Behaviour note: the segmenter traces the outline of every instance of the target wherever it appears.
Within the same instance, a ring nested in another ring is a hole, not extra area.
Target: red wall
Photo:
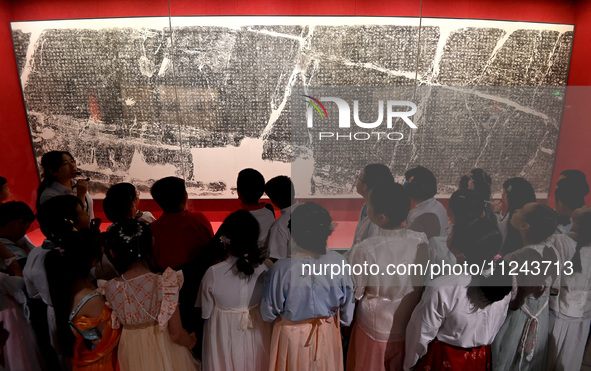
[[[492,19],[576,24],[576,28],[569,81],[569,85],[589,85],[590,78],[587,61],[591,59],[591,51],[584,45],[591,35],[591,5],[586,1],[542,0],[535,1],[481,0],[457,0],[453,1],[423,0],[422,10],[420,0],[400,1],[373,0],[287,1],[266,1],[171,0],[170,10],[172,15],[359,15],[382,16],[415,16],[434,17]],[[147,16],[165,16],[169,14],[168,1],[116,0],[0,0],[0,65],[4,71],[0,93],[0,112],[2,160],[0,164],[0,174],[9,179],[14,198],[26,201],[32,205],[38,181],[17,72],[8,21],[83,18]],[[569,93],[557,153],[554,180],[562,169],[578,168],[591,175],[591,151],[586,143],[591,136],[591,128],[585,124],[585,118],[590,117],[588,100],[579,93]],[[338,215],[348,218],[356,214],[360,200],[324,200],[330,205],[341,210]],[[190,207],[202,209],[208,208],[230,210],[235,208],[236,202],[196,200]],[[223,212],[211,213],[217,219]]]

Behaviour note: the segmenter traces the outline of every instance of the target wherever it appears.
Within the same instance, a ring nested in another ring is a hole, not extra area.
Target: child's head
[[[386,165],[378,163],[373,163],[365,166],[361,173],[358,177],[356,185],[356,192],[366,199],[367,199],[369,193],[374,186],[379,183],[386,183],[388,182],[393,183],[394,181],[392,174],[390,170]]]
[[[483,199],[480,194],[473,190],[467,189],[460,189],[452,194],[449,201],[448,214],[453,225],[454,224],[468,224],[483,216],[485,211],[485,204]]]
[[[480,218],[471,223],[461,224],[454,224],[450,239],[450,243],[449,247],[458,250],[466,257],[466,261],[471,264],[476,264],[480,265],[484,261],[490,261],[500,250],[502,243],[502,236],[499,231],[496,223],[484,218]]]
[[[273,204],[275,204],[279,209],[283,209],[289,207],[294,203],[294,199],[295,193],[294,186],[290,178],[286,176],[277,176],[268,181],[265,185],[265,192]]]
[[[468,189],[473,190],[479,193],[483,200],[488,201],[490,200],[491,192],[491,188],[492,180],[490,176],[485,173],[481,168],[475,168],[470,170],[467,174],[463,176],[460,182],[460,189]]]
[[[561,172],[559,177],[559,181],[563,179],[570,179],[575,185],[576,183],[577,193],[581,193],[584,197],[589,194],[590,190],[588,183],[586,179],[586,175],[582,171],[574,169],[569,169]]]
[[[7,183],[7,179],[3,177],[0,176],[0,203],[1,203],[7,200],[10,196],[10,191]]]
[[[249,212],[245,210],[238,210],[227,217],[218,230],[214,239],[216,244],[218,244],[232,255],[239,258],[237,262],[237,269],[247,275],[252,275],[254,272],[254,268],[262,262],[261,252],[258,246],[259,228],[258,220]]]
[[[29,206],[25,202],[12,201],[0,204],[0,237],[8,238],[14,242],[18,241],[24,236],[34,220],[35,220],[35,215]]]
[[[135,186],[130,183],[119,183],[112,186],[107,192],[104,200],[103,201],[103,207],[106,217],[113,223],[115,223],[135,216],[139,199]]]
[[[559,180],[557,183],[555,191],[556,211],[561,215],[569,216],[576,209],[585,206],[585,196],[589,191],[588,186],[585,179],[581,179],[576,176],[570,176]]]
[[[125,273],[133,263],[140,261],[146,262],[150,262],[152,247],[152,235],[149,225],[134,219],[128,219],[117,223],[113,224],[107,233],[107,245],[111,261],[119,274]]]
[[[544,241],[553,234],[557,226],[558,221],[558,217],[556,212],[548,206],[539,204],[533,202],[525,205],[520,209],[516,210],[511,221],[511,225],[515,228],[531,243],[536,244]]]
[[[428,169],[422,166],[418,166],[409,170],[405,174],[406,181],[404,187],[409,197],[416,201],[421,201],[429,199],[435,196],[437,192],[437,182],[434,174]]]
[[[503,187],[503,196],[506,201],[508,215],[511,217],[516,210],[521,208],[528,203],[536,202],[536,197],[534,189],[530,182],[520,177],[513,177],[504,182]]]
[[[185,209],[188,197],[185,186],[185,181],[179,177],[166,177],[159,180],[154,183],[150,190],[151,195],[156,202],[162,209],[164,213],[171,213],[180,212]]]
[[[90,219],[83,207],[82,201],[73,195],[64,195],[51,198],[41,205],[38,211],[37,218],[42,232],[48,239],[57,244],[60,244],[62,240],[74,231],[89,228],[90,224]]]
[[[289,225],[292,237],[298,246],[303,249],[309,251],[322,255],[326,254],[327,250],[327,239],[333,232],[332,219],[329,213],[325,208],[318,204],[313,202],[308,202],[297,207],[292,213]]]
[[[410,205],[411,201],[407,195],[403,186],[397,183],[392,182],[390,183],[379,183],[374,186],[369,194],[368,207],[368,216],[370,220],[381,228],[390,229],[401,225],[406,218],[410,210]]]
[[[591,244],[591,207],[584,207],[576,209],[572,214],[573,224],[571,231],[576,233],[576,238],[577,244],[575,253],[571,260],[574,273],[575,272],[582,272],[582,266],[580,252],[582,248]]]
[[[237,178],[237,191],[239,199],[246,204],[257,204],[259,201],[265,190],[265,181],[263,175],[257,170],[251,168],[247,168],[240,171]]]

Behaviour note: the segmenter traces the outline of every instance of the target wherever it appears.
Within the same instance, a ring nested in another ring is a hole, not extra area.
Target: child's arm
[[[195,346],[197,341],[196,337],[194,333],[189,334],[182,326],[180,314],[179,310],[178,305],[174,313],[170,319],[168,323],[168,327],[171,338],[174,342],[180,345],[191,349]]]

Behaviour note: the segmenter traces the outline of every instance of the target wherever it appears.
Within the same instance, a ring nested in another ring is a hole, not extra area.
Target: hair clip
[[[329,227],[329,228],[331,232],[335,230],[338,226],[338,223],[336,222],[332,222]]]
[[[130,236],[124,234],[122,229],[119,230],[119,235],[126,243],[130,243],[130,241],[137,237],[141,236],[142,232],[142,231],[141,227],[138,227],[138,231],[134,234]],[[132,251],[130,250],[130,252],[134,252]]]
[[[507,192],[511,192],[512,188],[512,185],[510,185],[506,188]]]
[[[412,183],[414,179],[414,176],[411,176],[408,181],[408,183]]]
[[[220,242],[221,242],[225,244],[230,244],[230,242],[231,242],[229,238],[224,235],[220,236]]]

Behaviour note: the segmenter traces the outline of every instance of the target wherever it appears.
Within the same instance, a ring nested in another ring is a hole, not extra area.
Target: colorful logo
[[[314,107],[320,115],[320,116],[326,118],[324,119],[328,119],[328,115],[326,110],[323,104],[317,99],[313,97],[305,95],[303,95],[303,96],[312,100],[313,101],[306,100],[302,100],[305,102]],[[319,109],[322,108],[322,111]],[[324,114],[322,112],[323,110]]]

